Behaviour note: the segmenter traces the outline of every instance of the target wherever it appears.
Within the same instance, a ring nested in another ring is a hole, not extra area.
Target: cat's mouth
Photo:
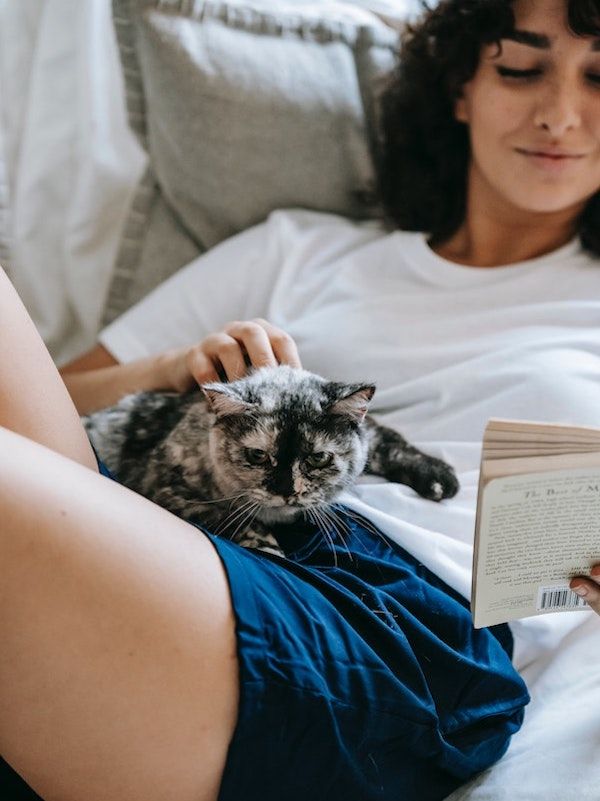
[[[282,522],[287,520],[291,520],[297,517],[304,512],[308,507],[294,502],[284,502],[277,504],[262,504],[261,511],[256,515],[265,523]]]
[[[303,508],[305,505],[300,502],[297,498],[273,498],[268,501],[265,505],[266,505],[272,508],[282,508],[286,507],[293,508]]]

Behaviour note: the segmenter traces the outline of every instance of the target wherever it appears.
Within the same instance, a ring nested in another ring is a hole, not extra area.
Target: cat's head
[[[286,366],[259,369],[235,382],[203,384],[202,388],[214,417],[209,439],[214,478],[225,497],[240,492],[259,505],[256,517],[266,523],[291,520],[307,508],[330,502],[343,490],[353,484],[364,468],[368,452],[367,432],[363,421],[375,389],[373,384],[347,384],[329,381],[315,374]]]

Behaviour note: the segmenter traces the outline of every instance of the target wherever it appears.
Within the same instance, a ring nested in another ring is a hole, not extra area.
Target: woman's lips
[[[571,167],[585,157],[581,154],[574,154],[556,153],[540,151],[531,151],[517,148],[516,152],[526,157],[530,163],[548,173],[555,174],[561,173]]]

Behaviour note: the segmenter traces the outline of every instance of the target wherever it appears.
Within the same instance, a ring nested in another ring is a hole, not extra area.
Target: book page
[[[481,492],[476,549],[473,598],[474,624],[477,628],[559,609],[588,609],[584,601],[567,588],[570,578],[578,574],[589,574],[590,567],[600,560],[600,467],[590,466],[578,468],[507,476],[493,479],[483,486]]]
[[[554,438],[564,436],[571,438],[581,438],[587,442],[600,440],[600,427],[580,426],[570,424],[548,423],[543,423],[532,421],[491,418],[486,427],[485,437],[491,436],[495,437],[507,434],[514,439],[519,440],[524,436],[534,435],[541,439],[548,437]]]

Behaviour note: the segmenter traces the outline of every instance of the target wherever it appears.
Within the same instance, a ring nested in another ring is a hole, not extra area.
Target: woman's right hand
[[[232,381],[245,375],[249,366],[260,367],[284,364],[299,368],[301,364],[295,342],[287,333],[261,318],[246,321],[235,321],[226,325],[223,330],[210,335],[197,344],[167,351],[158,357],[157,369],[160,371],[164,388],[182,392],[192,389],[195,385],[213,381]]]
[[[578,576],[571,580],[570,584],[570,588],[586,601],[591,608],[598,614],[600,614],[600,563],[592,567],[589,577],[585,576]]]

